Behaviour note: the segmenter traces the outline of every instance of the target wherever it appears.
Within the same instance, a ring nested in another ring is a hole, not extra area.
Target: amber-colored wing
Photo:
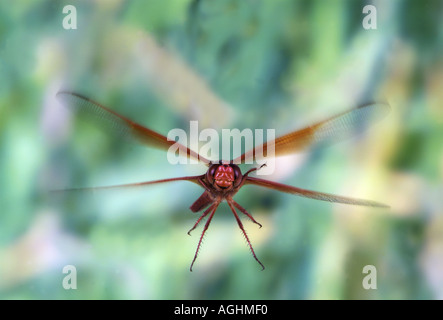
[[[382,118],[389,112],[390,108],[388,104],[384,103],[368,103],[342,113],[323,121],[300,130],[295,131],[275,139],[274,146],[275,157],[299,152],[314,144],[330,144],[344,140],[366,127],[373,122]],[[268,156],[268,148],[272,142],[267,142],[262,145],[256,147],[233,160],[236,164],[259,160],[263,154]]]
[[[307,190],[283,184],[275,182],[247,176],[245,184],[255,185],[295,195],[314,199],[318,200],[354,205],[367,206],[385,208],[390,208],[387,205],[377,202],[369,200],[357,199],[346,197],[325,193]]]
[[[165,150],[167,150],[175,143],[179,152],[205,163],[211,162],[178,142],[168,140],[166,137],[156,132],[134,122],[102,105],[101,104],[79,94],[71,92],[62,91],[57,93],[57,96],[64,105],[79,113],[84,113],[93,118],[101,122],[101,124],[122,135],[134,138],[140,142],[149,146]]]

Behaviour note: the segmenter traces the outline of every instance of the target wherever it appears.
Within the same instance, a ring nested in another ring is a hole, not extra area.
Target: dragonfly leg
[[[208,210],[204,211],[206,212],[202,215],[209,214],[207,213],[211,212],[209,217],[205,225],[202,233],[199,240],[198,245],[196,250],[195,255],[192,262],[190,268],[191,273],[193,265],[197,258],[202,242],[204,236],[208,228],[210,223],[219,204],[219,202],[215,202]],[[209,210],[210,208],[212,210],[210,211]],[[201,220],[202,216],[199,220]],[[192,230],[191,228],[190,232]],[[199,222],[198,220],[197,223]]]
[[[263,271],[265,268],[264,266],[257,257],[254,251],[250,241],[248,237],[241,221],[235,209],[233,203],[232,205],[231,201],[228,201],[228,205],[229,205],[235,217],[239,227],[241,230],[245,238],[253,256],[255,260],[259,263],[262,268]]]
[[[216,204],[213,204],[206,210],[205,211],[196,222],[192,228],[188,231],[188,235],[190,235],[191,231],[193,231],[198,225],[203,218],[207,216],[210,211],[211,213],[211,211],[215,205]]]
[[[256,224],[261,228],[262,228],[262,225],[255,220],[246,210],[235,201],[232,198],[231,200],[232,202],[237,209],[238,209],[249,218],[252,222]]]

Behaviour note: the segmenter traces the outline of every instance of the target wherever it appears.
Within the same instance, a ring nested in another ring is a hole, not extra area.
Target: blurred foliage
[[[34,1],[0,1],[0,299],[443,299],[443,104],[443,4],[442,0],[346,1],[269,0],[223,1],[190,0]],[[127,143],[72,115],[54,98],[61,88],[79,92],[164,135],[172,128],[189,128],[189,120],[199,120],[200,128],[275,128],[277,136],[370,100],[386,100],[393,107],[390,115],[365,134],[334,147],[280,160],[272,180],[314,190],[376,200],[391,204],[389,211],[319,202],[248,186],[235,197],[264,227],[260,229],[245,219],[245,226],[257,254],[267,268],[262,272],[252,257],[227,206],[220,205],[191,274],[189,270],[201,227],[189,237],[186,233],[198,217],[187,209],[203,190],[182,182],[149,188],[89,193],[68,192],[50,193],[52,189],[119,184],[204,173],[204,165],[170,166],[162,152]],[[76,5],[78,30],[65,30],[62,26],[64,5]],[[369,3],[377,8],[377,30],[364,30],[362,8]],[[65,290],[62,286],[64,265],[77,266],[77,290]],[[362,285],[364,265],[377,267],[377,290],[365,290]]]

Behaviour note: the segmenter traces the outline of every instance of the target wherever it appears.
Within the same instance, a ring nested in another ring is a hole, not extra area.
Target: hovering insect
[[[228,161],[223,160],[216,162],[212,162],[186,147],[174,141],[170,141],[164,136],[132,121],[122,116],[102,105],[88,98],[73,92],[61,91],[56,95],[64,104],[78,112],[85,113],[109,125],[114,129],[149,146],[167,150],[174,144],[181,150],[185,152],[188,158],[194,158],[208,165],[208,169],[204,175],[179,177],[138,183],[91,188],[74,189],[77,190],[90,190],[144,186],[176,181],[189,181],[201,186],[204,190],[203,194],[189,207],[192,212],[204,211],[189,231],[189,235],[205,217],[209,216],[205,224],[197,246],[195,254],[190,267],[190,272],[196,260],[205,234],[218,207],[222,201],[226,201],[230,208],[245,238],[255,260],[259,263],[263,271],[265,267],[257,257],[238,214],[238,210],[261,228],[261,224],[254,219],[246,210],[233,199],[234,195],[245,185],[255,185],[299,196],[325,201],[354,205],[387,208],[387,205],[374,201],[351,198],[325,193],[307,190],[271,181],[250,176],[250,174],[261,168],[253,168],[243,173],[237,164],[252,160],[257,160],[257,154],[263,154],[267,152],[268,142],[251,150],[232,160]],[[274,140],[275,156],[280,156],[302,151],[314,143],[330,143],[342,140],[351,135],[354,129],[367,124],[370,115],[372,120],[383,117],[391,109],[387,103],[369,103],[357,107],[300,130],[289,133]],[[263,148],[261,153],[256,152],[259,148]]]

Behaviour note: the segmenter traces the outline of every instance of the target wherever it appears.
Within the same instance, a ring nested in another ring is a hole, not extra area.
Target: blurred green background
[[[40,0],[0,2],[0,299],[443,299],[443,1],[299,1],[295,0],[215,1],[178,0],[160,1],[70,1]],[[222,203],[214,217],[192,273],[189,269],[202,227],[195,229],[190,238],[186,233],[199,216],[187,209],[203,192],[197,185],[180,182],[152,187],[87,193],[49,193],[53,189],[119,184],[205,173],[204,165],[169,165],[164,152],[132,144],[72,115],[54,97],[61,88],[79,92],[165,135],[171,128],[189,129],[189,120],[199,120],[199,128],[275,128],[277,136],[371,100],[389,101],[393,111],[363,135],[329,148],[279,159],[276,173],[269,179],[309,189],[390,203],[390,210],[348,206],[305,199],[251,186],[244,187],[234,198],[264,226],[260,229],[245,218],[244,223],[257,255],[267,268],[263,272],[254,260],[227,205]],[[369,3],[377,8],[377,30],[363,29],[363,7]],[[63,29],[63,6],[71,4],[77,8],[77,30]],[[367,290],[362,287],[364,265],[376,266],[377,290]],[[66,264],[77,268],[77,290],[65,290],[62,285]]]

